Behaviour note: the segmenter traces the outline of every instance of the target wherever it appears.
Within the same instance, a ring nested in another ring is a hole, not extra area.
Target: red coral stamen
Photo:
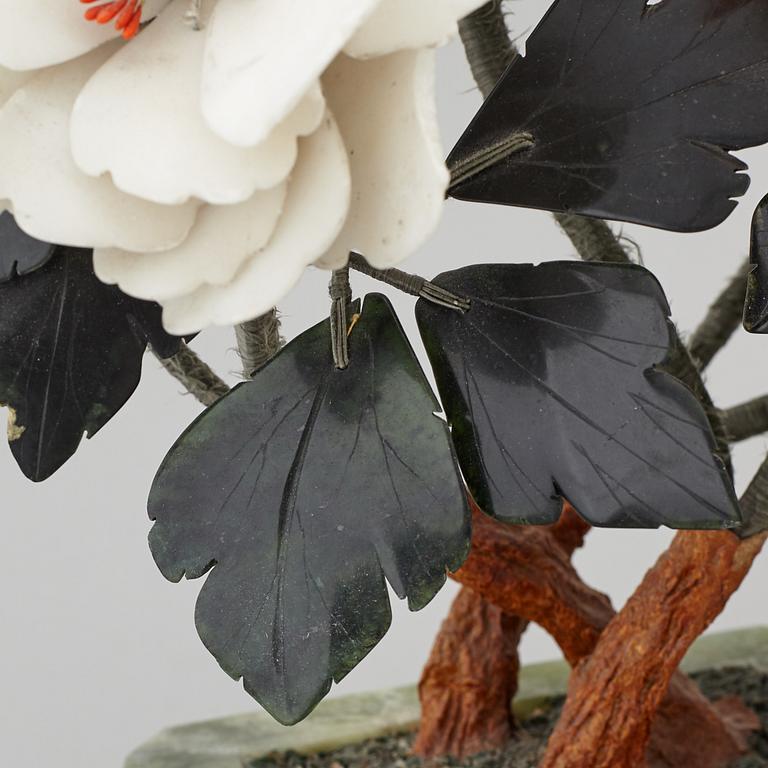
[[[141,23],[144,0],[108,0],[110,1],[90,8],[84,14],[87,21],[95,21],[100,24],[106,24],[115,21],[115,28],[122,31],[122,36],[126,39],[131,39],[138,33]],[[84,4],[99,2],[99,0],[79,0]]]

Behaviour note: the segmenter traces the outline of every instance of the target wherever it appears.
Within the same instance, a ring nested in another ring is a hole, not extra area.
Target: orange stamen
[[[136,4],[136,0],[130,0],[117,18],[115,26],[118,30],[123,30],[129,23],[134,13]]]
[[[95,21],[100,24],[107,24],[114,20],[116,29],[122,32],[122,36],[126,39],[131,39],[137,34],[141,27],[142,15],[144,0],[108,0],[108,2],[101,2],[101,0],[80,0],[82,4],[102,3],[89,8],[84,15],[85,19],[89,21]]]
[[[140,7],[134,14],[129,23],[125,28],[122,35],[124,39],[128,40],[134,37],[140,28],[142,12]]]
[[[96,18],[96,21],[100,24],[106,24],[113,20],[123,8],[129,0],[117,0],[116,2],[112,2],[106,5],[99,7],[99,13]]]

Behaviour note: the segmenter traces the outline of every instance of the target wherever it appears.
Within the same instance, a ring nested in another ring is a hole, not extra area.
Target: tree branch
[[[573,671],[563,714],[550,740],[540,768],[613,768],[640,764],[652,729],[668,702],[679,674],[675,671],[691,644],[717,617],[743,581],[768,539],[768,462],[767,458],[740,500],[746,526],[737,532],[689,531],[679,532],[669,549],[652,568],[620,613],[607,625],[591,655]],[[739,748],[744,735],[737,730],[731,732],[731,747],[723,740],[699,744],[697,767],[727,765],[733,760],[732,747]],[[701,737],[708,740],[712,733],[705,729]],[[723,752],[714,749],[718,743]]]
[[[185,342],[181,340],[179,352],[171,358],[163,359],[156,354],[154,355],[165,369],[184,386],[187,391],[206,407],[211,405],[230,391],[229,386],[192,350],[187,346]]]
[[[768,396],[762,396],[741,404],[721,411],[721,419],[726,437],[732,443],[739,442],[764,433],[768,431]]]
[[[737,533],[739,537],[748,541],[753,539],[765,541],[768,530],[768,457],[761,466],[743,496],[740,504],[745,524]]]
[[[517,647],[528,623],[524,619],[507,614],[464,587],[459,593],[441,627],[420,680],[421,722],[413,753],[425,759],[449,754],[460,758],[505,747],[514,736],[516,725],[510,705],[517,693],[520,662]]]
[[[604,221],[571,214],[555,213],[554,216],[563,231],[569,238],[582,260],[589,262],[612,263],[632,263],[629,255],[608,224]]]
[[[654,765],[714,768],[737,758],[744,747],[743,740],[686,676],[676,671],[677,662],[667,670],[664,653],[648,642],[636,641],[634,635],[625,635],[623,648],[610,647],[614,655],[593,664],[592,657],[601,647],[603,634],[619,621],[607,597],[582,582],[564,550],[556,541],[552,529],[504,525],[473,509],[473,540],[469,558],[453,578],[505,613],[539,623],[553,636],[574,669],[572,675],[584,680],[584,690],[579,689],[584,720],[605,717],[601,732],[573,729],[561,741],[580,741],[580,760],[546,763],[551,768],[615,768],[641,765],[649,734],[641,733],[631,745],[642,758],[633,762],[611,761],[611,749],[622,750],[618,743],[623,737],[620,721],[613,727],[613,713],[631,720],[635,706],[638,719],[647,715],[652,738],[648,747],[648,755],[665,757]],[[688,609],[682,617],[674,613],[669,621],[696,624],[695,607],[690,608],[687,589],[705,582],[702,591],[717,596],[721,581],[706,574],[708,568],[735,562],[726,554],[718,559],[713,553],[720,549],[733,555],[739,542],[730,532],[705,533],[713,560],[695,561],[697,570],[691,578],[685,571],[678,577],[686,583],[678,589],[673,570],[667,581],[681,602],[673,606]],[[647,656],[648,662],[662,666],[668,687],[660,688],[661,698],[652,710],[643,710],[645,685],[656,678],[657,666],[647,676],[624,661],[629,650]],[[588,664],[596,682],[603,667],[621,671],[623,687],[611,688],[591,695],[590,676],[580,672]],[[649,626],[666,618],[651,600],[646,604],[657,612],[644,616]],[[647,630],[654,640],[663,630]],[[638,637],[647,628],[632,626]],[[603,733],[614,738],[603,741]]]
[[[413,752],[424,759],[449,754],[462,757],[505,747],[513,736],[516,726],[510,705],[517,692],[519,667],[518,644],[529,623],[525,618],[505,611],[464,586],[459,594],[440,630],[419,684],[422,717]],[[582,545],[591,526],[566,502],[560,520],[555,525],[544,528],[547,542],[552,542],[569,557]],[[497,563],[498,571],[506,570],[507,562]]]
[[[272,309],[267,313],[255,319],[239,325],[235,329],[238,349],[243,365],[243,369],[247,378],[251,378],[254,373],[274,357],[283,345],[283,340],[280,333],[280,323],[276,309]]]
[[[650,571],[622,610],[603,631],[591,655],[573,671],[564,710],[548,746],[540,768],[613,768],[641,765],[651,731],[679,664],[692,643],[722,611],[731,596],[741,584],[768,535],[764,533],[742,542],[730,532],[687,532],[678,533],[670,548]],[[715,755],[711,747],[699,744],[697,767],[727,765],[736,758],[734,754]]]
[[[715,356],[726,344],[735,331],[740,327],[743,317],[747,276],[750,266],[749,261],[744,261],[721,293],[710,307],[704,319],[692,335],[688,345],[692,356],[696,362],[699,369],[703,371]]]
[[[460,36],[475,80],[484,98],[486,98],[517,53],[509,38],[509,32],[504,18],[503,0],[492,0],[469,15],[459,23]]]
[[[517,615],[540,625],[555,639],[569,663],[576,664],[593,650],[602,630],[614,615],[609,599],[585,584],[577,574],[565,550],[546,528],[505,526],[493,520],[474,507],[472,549],[464,565],[452,578],[510,615]]]

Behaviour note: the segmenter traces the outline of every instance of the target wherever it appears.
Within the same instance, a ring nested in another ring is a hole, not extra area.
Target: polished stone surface
[[[322,703],[308,719],[291,729],[277,724],[264,713],[254,713],[173,728],[163,732],[133,753],[126,761],[125,768],[241,768],[249,762],[274,751],[292,750],[306,753],[334,749],[343,745],[413,728],[418,723],[419,707],[415,686],[387,691],[336,698]],[[710,635],[699,640],[686,657],[682,667],[689,672],[728,666],[755,666],[768,670],[768,627]],[[515,712],[523,717],[551,697],[564,694],[569,670],[562,661],[526,666],[521,673],[520,693],[515,703]]]

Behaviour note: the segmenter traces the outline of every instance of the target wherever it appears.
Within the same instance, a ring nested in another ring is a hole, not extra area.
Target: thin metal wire
[[[334,365],[341,370],[346,369],[349,365],[349,355],[348,332],[349,325],[348,310],[352,300],[352,293],[349,278],[349,266],[333,272],[329,288],[329,292],[332,303],[330,316],[331,342]]]
[[[468,311],[472,305],[469,299],[452,293],[426,280],[425,278],[396,269],[379,270],[373,267],[359,254],[351,253],[349,261],[349,266],[356,271],[374,278],[408,294],[422,298],[437,305],[450,309],[462,312]]]

